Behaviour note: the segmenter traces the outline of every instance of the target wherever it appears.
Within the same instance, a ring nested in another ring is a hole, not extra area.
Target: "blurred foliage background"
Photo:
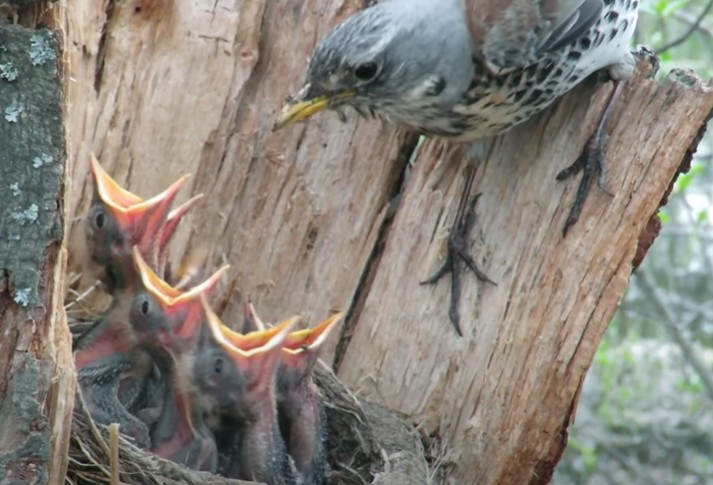
[[[636,270],[627,293],[601,344],[582,391],[574,426],[570,427],[569,445],[552,481],[557,485],[679,484],[684,485],[713,484],[713,277],[713,123],[709,123],[709,131],[700,145],[689,173],[679,178],[668,205],[661,210],[662,231],[640,268]],[[713,0],[643,0],[635,41],[655,51],[662,62],[658,75],[663,78],[674,68],[693,69],[700,78],[709,79],[713,76]]]

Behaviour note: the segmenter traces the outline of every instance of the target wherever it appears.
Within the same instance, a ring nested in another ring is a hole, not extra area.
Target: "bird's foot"
[[[599,188],[608,195],[613,196],[607,185],[607,173],[604,152],[609,137],[604,130],[613,110],[620,97],[625,85],[624,81],[617,81],[598,124],[595,132],[586,144],[582,154],[569,166],[560,172],[555,178],[559,181],[565,180],[582,171],[582,178],[578,187],[574,203],[571,208],[563,229],[563,237],[568,231],[579,219],[582,209],[590,190],[593,177],[596,173]]]
[[[657,54],[653,51],[647,47],[643,45],[639,45],[630,53],[635,57],[641,60],[645,61],[649,63],[651,67],[647,75],[647,78],[654,78],[658,72],[660,67],[660,60]]]
[[[580,217],[582,209],[590,190],[593,176],[597,174],[598,185],[602,191],[609,195],[614,195],[608,190],[606,179],[607,180],[605,158],[603,154],[603,150],[606,144],[606,136],[600,136],[594,135],[587,143],[582,153],[577,160],[568,167],[561,171],[556,177],[558,181],[563,181],[582,171],[582,178],[578,187],[574,203],[571,208],[563,229],[563,236],[566,236],[569,228],[575,224]]]
[[[462,336],[458,307],[460,299],[463,266],[461,262],[476,275],[479,280],[495,284],[481,269],[469,253],[468,236],[475,222],[475,206],[480,195],[478,194],[469,201],[466,210],[457,217],[448,239],[446,258],[439,268],[425,280],[420,283],[431,285],[437,283],[444,275],[451,273],[451,297],[449,311],[449,317],[458,335]]]

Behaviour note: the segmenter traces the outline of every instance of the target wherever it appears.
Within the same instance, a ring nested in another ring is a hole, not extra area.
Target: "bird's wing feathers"
[[[469,24],[477,55],[494,71],[522,67],[538,61],[541,57],[564,47],[587,31],[600,17],[603,6],[603,0],[481,0],[467,1]]]
[[[601,13],[604,6],[602,0],[589,0],[583,2],[572,12],[566,13],[566,16],[557,18],[555,22],[552,23],[554,27],[537,50],[541,53],[553,52],[564,47],[586,33],[597,21],[601,17]]]

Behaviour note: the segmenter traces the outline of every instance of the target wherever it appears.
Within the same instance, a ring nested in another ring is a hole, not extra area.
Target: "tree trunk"
[[[0,177],[1,184],[0,239],[0,473],[2,483],[15,484],[40,483],[61,484],[66,473],[70,427],[65,424],[71,419],[75,385],[70,338],[63,308],[64,295],[62,281],[66,265],[66,249],[63,242],[65,216],[64,189],[66,150],[64,136],[60,38],[57,32],[6,24],[0,26]],[[17,11],[11,4],[4,4],[2,16],[16,22],[18,13],[22,25],[37,26],[46,7],[34,6]],[[41,21],[46,25],[54,25],[50,14]]]
[[[649,222],[656,213],[682,163],[686,170],[699,135],[713,108],[713,90],[686,73],[677,73],[661,84],[640,74],[631,83],[614,121],[607,150],[609,195],[594,187],[579,221],[563,239],[562,228],[578,184],[554,182],[556,174],[578,155],[599,118],[610,87],[593,92],[590,85],[576,90],[538,119],[492,142],[479,170],[474,193],[482,192],[478,208],[478,252],[486,272],[498,285],[483,284],[467,276],[461,307],[465,337],[458,338],[447,322],[449,287],[445,281],[434,288],[416,286],[433,266],[442,244],[439,234],[449,222],[461,185],[461,178],[436,173],[440,166],[457,166],[463,158],[459,149],[434,140],[423,149],[389,233],[381,260],[361,305],[340,369],[340,376],[361,393],[424,422],[426,430],[446,438],[451,450],[447,457],[459,465],[452,483],[467,483],[467,477],[478,477],[477,483],[547,483],[567,443],[567,428],[573,420],[581,385],[598,345],[626,289],[641,240],[648,241]]]
[[[606,153],[612,198],[594,187],[579,222],[564,239],[561,232],[578,181],[555,182],[555,175],[577,157],[599,118],[611,85],[595,90],[591,83],[580,87],[534,121],[490,142],[478,169],[475,192],[482,192],[473,242],[475,254],[497,287],[465,276],[460,310],[465,337],[457,337],[448,320],[449,285],[445,280],[432,288],[417,283],[437,267],[462,186],[466,147],[430,139],[419,151],[393,219],[389,217],[416,144],[416,137],[375,121],[339,122],[336,113],[320,114],[308,123],[272,134],[275,113],[302,82],[308,54],[329,28],[363,6],[357,1],[176,0],[65,0],[65,28],[71,72],[67,125],[72,173],[71,213],[77,216],[72,231],[72,269],[80,270],[81,217],[92,193],[87,171],[90,150],[119,182],[142,196],[154,195],[187,171],[195,175],[182,197],[205,192],[203,205],[179,233],[174,254],[205,241],[213,247],[211,263],[231,262],[230,281],[223,290],[222,316],[227,322],[240,320],[243,297],[249,294],[263,319],[271,322],[297,312],[313,323],[335,308],[350,310],[337,354],[338,334],[328,352],[340,362],[339,373],[360,394],[406,414],[448,444],[447,458],[457,463],[452,483],[546,483],[564,448],[579,390],[599,341],[626,288],[639,243],[680,166],[687,158],[713,106],[713,90],[681,72],[662,84],[640,75],[630,83],[609,128],[612,134]]]

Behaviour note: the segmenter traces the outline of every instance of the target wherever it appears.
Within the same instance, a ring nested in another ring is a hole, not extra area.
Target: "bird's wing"
[[[468,10],[469,25],[477,55],[494,71],[511,69],[526,66],[537,61],[541,58],[566,46],[586,32],[600,18],[603,7],[603,0],[465,0]]]

